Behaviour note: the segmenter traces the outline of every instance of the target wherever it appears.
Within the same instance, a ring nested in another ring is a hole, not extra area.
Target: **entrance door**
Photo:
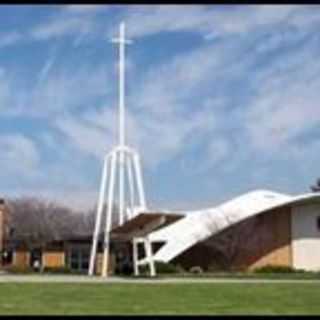
[[[114,248],[115,260],[116,267],[115,268],[115,272],[119,274],[122,274],[129,275],[133,273],[132,254],[132,248],[131,243],[127,242],[120,242],[115,244]]]
[[[70,247],[69,251],[69,255],[67,264],[71,270],[73,270],[82,273],[87,273],[89,264],[90,247],[86,245],[80,245],[75,244]]]
[[[40,270],[42,263],[42,250],[39,248],[35,248],[37,249],[32,249],[30,255],[30,267]]]

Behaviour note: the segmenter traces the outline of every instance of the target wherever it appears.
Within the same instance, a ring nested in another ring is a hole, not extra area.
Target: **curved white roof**
[[[168,262],[176,257],[183,252],[197,243],[206,239],[226,228],[241,221],[271,209],[282,206],[295,204],[313,199],[320,199],[320,194],[312,193],[304,194],[297,196],[291,196],[266,190],[260,190],[247,193],[223,204],[216,207],[203,210],[187,212],[186,216],[180,220],[168,226],[149,234],[150,240],[156,242],[165,242],[158,252],[156,252],[153,258],[157,261]]]

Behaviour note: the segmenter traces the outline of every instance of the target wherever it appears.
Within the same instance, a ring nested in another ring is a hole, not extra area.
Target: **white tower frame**
[[[133,42],[125,38],[125,22],[120,23],[120,37],[111,41],[119,44],[119,145],[114,147],[112,151],[105,155],[104,159],[103,168],[97,212],[92,244],[88,274],[93,276],[96,263],[97,248],[103,213],[106,214],[104,233],[104,242],[103,249],[102,270],[101,274],[104,278],[108,276],[108,262],[110,247],[110,233],[112,225],[113,206],[116,195],[115,187],[118,173],[118,185],[119,225],[122,225],[126,220],[130,219],[140,211],[146,211],[146,202],[139,154],[134,150],[125,145],[125,45]],[[155,270],[152,255],[152,244],[148,241],[146,241],[145,249],[149,258],[149,264],[151,277],[155,275]],[[135,240],[133,240],[133,258],[135,275],[138,275],[138,258],[136,254]]]

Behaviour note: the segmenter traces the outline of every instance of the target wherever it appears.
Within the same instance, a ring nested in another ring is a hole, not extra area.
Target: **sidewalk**
[[[0,283],[50,283],[117,283],[150,284],[166,284],[175,283],[173,284],[184,283],[243,283],[247,284],[266,283],[301,283],[320,284],[320,280],[310,279],[242,279],[220,278],[157,278],[153,279],[149,278],[127,278],[115,277],[103,278],[96,276],[91,277],[84,275],[22,275],[4,274],[0,274]]]

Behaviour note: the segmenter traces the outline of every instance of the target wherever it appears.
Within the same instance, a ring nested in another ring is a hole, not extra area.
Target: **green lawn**
[[[179,272],[181,273],[176,273],[158,274],[156,278],[160,279],[177,278],[181,279],[182,278],[187,280],[196,278],[197,279],[237,279],[248,280],[252,279],[279,280],[320,280],[320,272],[302,272],[272,273],[239,272],[208,272],[197,274]],[[82,273],[72,273],[68,274],[60,273],[44,272],[40,275],[48,276],[56,275],[60,276],[77,275],[87,275]],[[11,275],[18,275],[39,276],[40,274],[38,272],[28,272],[24,273],[18,272],[11,273]],[[146,273],[134,278],[139,279],[150,279],[149,273]],[[117,275],[125,279],[132,279],[132,275],[121,274],[122,275]]]
[[[273,273],[266,273],[244,272],[220,272],[210,273],[206,272],[201,274],[179,273],[169,274],[163,275],[159,275],[159,278],[166,278],[170,277],[179,278],[211,278],[217,279],[221,278],[236,279],[272,279],[305,280],[320,280],[320,272],[303,272]]]
[[[121,284],[111,283],[89,284],[30,283],[2,283],[0,287],[0,314],[67,314],[71,315],[84,314],[193,314],[313,314],[320,315],[320,306],[319,302],[320,290],[320,285],[315,283],[287,284],[276,284],[272,283],[262,284],[231,283],[163,284]]]

